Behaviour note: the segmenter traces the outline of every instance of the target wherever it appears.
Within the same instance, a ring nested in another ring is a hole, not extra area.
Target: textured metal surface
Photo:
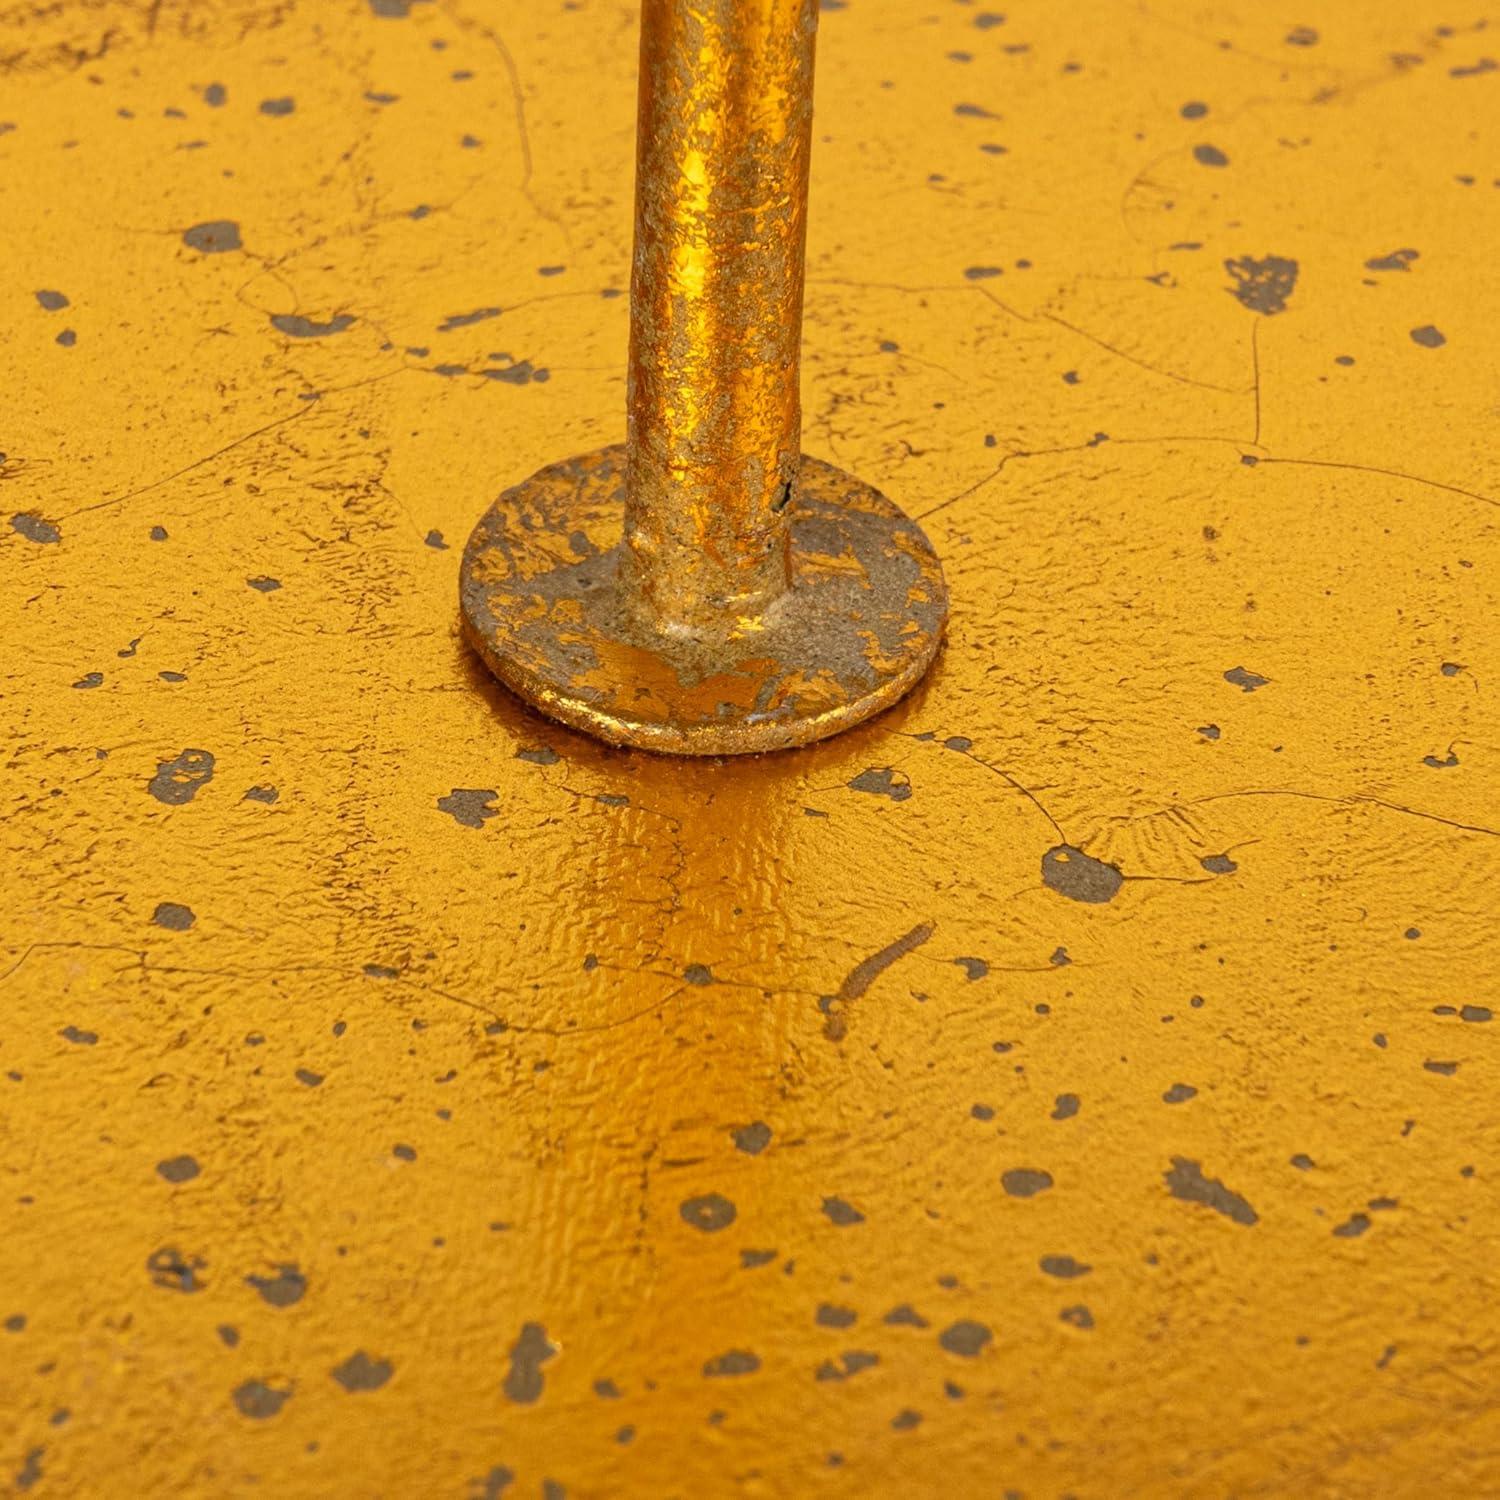
[[[628,450],[622,446],[551,466],[500,497],[470,537],[459,578],[466,635],[502,682],[549,716],[614,743],[672,753],[731,754],[796,747],[856,725],[898,701],[926,671],[938,648],[947,605],[941,566],[922,532],[882,495],[816,458],[801,461],[796,494],[784,509],[789,564],[787,585],[776,597],[709,630],[666,630],[644,613],[621,536],[627,501]]]
[[[1497,37],[1469,12],[1349,4],[1125,4],[854,0],[822,14],[804,363],[805,448],[897,498],[943,553],[956,601],[948,646],[921,690],[887,716],[808,750],[723,765],[620,753],[522,712],[457,636],[458,543],[506,484],[622,439],[637,15],[624,4],[163,2],[0,7],[0,200],[5,226],[0,839],[0,1484],[30,1500],[106,1496],[685,1496],[1470,1497],[1496,1494],[1499,777],[1495,406]]]
[[[640,79],[629,384],[627,575],[653,617],[682,633],[720,632],[737,617],[753,617],[789,587],[787,505],[797,484],[801,451],[799,375],[817,0],[646,0],[641,9]]]

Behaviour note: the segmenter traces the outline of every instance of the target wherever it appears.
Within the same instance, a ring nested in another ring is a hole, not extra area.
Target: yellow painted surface
[[[0,948],[0,1485],[33,1496],[1387,1496],[1500,1495],[1497,906],[1500,842],[1495,246],[1500,230],[1500,35],[1469,11],[1382,4],[1051,3],[849,0],[822,15],[804,378],[806,444],[925,518],[954,595],[947,652],[906,706],[825,746],[751,762],[685,763],[608,750],[528,716],[492,685],[457,638],[458,551],[493,495],[550,461],[621,438],[633,125],[635,16],[604,0],[63,0],[0,7],[4,819]]]

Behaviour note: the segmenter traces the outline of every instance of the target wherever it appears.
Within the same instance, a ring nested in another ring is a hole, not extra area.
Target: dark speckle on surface
[[[193,1293],[203,1289],[204,1283],[196,1274],[204,1268],[204,1263],[199,1257],[186,1255],[169,1245],[153,1252],[146,1260],[146,1268],[153,1283],[160,1288],[187,1293]]]
[[[176,931],[185,931],[193,925],[196,918],[191,909],[184,905],[172,902],[160,902],[154,910],[152,920],[157,926]]]
[[[1001,1183],[1004,1190],[1009,1196],[1028,1198],[1048,1190],[1055,1184],[1052,1176],[1044,1170],[1028,1168],[1012,1168],[1002,1174]]]
[[[98,1033],[77,1027],[70,1024],[60,1029],[58,1035],[71,1044],[92,1046],[98,1043]]]
[[[1093,1315],[1087,1306],[1080,1304],[1062,1309],[1059,1314],[1060,1319],[1074,1327],[1087,1331],[1095,1327]]]
[[[281,117],[289,115],[295,111],[295,100],[288,96],[263,99],[258,106],[260,114],[276,117]]]
[[[416,1150],[408,1144],[397,1143],[391,1147],[391,1154],[400,1160],[407,1162],[415,1161],[417,1156]]]
[[[447,550],[448,546],[441,531],[431,528],[424,538],[425,545],[436,550]]]
[[[1272,255],[1261,259],[1248,256],[1225,260],[1224,265],[1234,284],[1228,289],[1246,307],[1267,317],[1284,311],[1295,286],[1299,268],[1295,260]]]
[[[550,371],[544,367],[535,367],[528,358],[504,366],[482,368],[475,373],[488,380],[522,386],[535,382],[546,383],[550,378]]]
[[[223,107],[227,99],[227,92],[223,83],[215,82],[204,88],[202,95],[205,104],[213,108]]]
[[[1333,1228],[1331,1232],[1335,1237],[1346,1238],[1355,1238],[1365,1233],[1371,1226],[1372,1221],[1368,1215],[1362,1212],[1356,1212],[1343,1222]]]
[[[884,1316],[882,1321],[889,1326],[906,1326],[923,1329],[929,1326],[928,1320],[920,1315],[909,1303],[902,1303],[890,1309]]]
[[[267,593],[278,591],[282,586],[278,579],[263,575],[246,578],[247,585],[258,592]]]
[[[847,1033],[846,1011],[850,1003],[864,995],[877,978],[893,964],[929,940],[935,930],[935,923],[929,920],[920,924],[855,965],[845,977],[836,995],[823,998],[820,1002],[828,1017],[824,1030],[825,1037],[833,1041],[842,1041]]]
[[[879,1356],[872,1351],[860,1350],[849,1350],[841,1354],[837,1361],[827,1360],[821,1363],[814,1372],[814,1378],[821,1382],[846,1380],[851,1376],[879,1364]]]
[[[272,314],[269,320],[277,330],[288,336],[298,338],[317,338],[340,333],[354,324],[355,318],[352,314],[341,313],[326,321],[319,321],[297,314]]]
[[[175,759],[159,763],[155,774],[148,784],[148,790],[157,800],[168,805],[183,805],[191,802],[201,788],[213,779],[215,758],[211,752],[195,749],[185,749]]]
[[[1199,1163],[1182,1157],[1172,1157],[1172,1168],[1163,1174],[1164,1180],[1173,1197],[1207,1206],[1243,1225],[1254,1226],[1259,1217],[1247,1201],[1218,1180],[1205,1177]]]
[[[752,1155],[759,1155],[772,1140],[772,1130],[765,1122],[757,1121],[735,1129],[732,1133],[736,1148],[742,1152]]]
[[[103,684],[104,678],[102,672],[93,671],[86,674],[81,678],[73,682],[72,687],[76,689],[89,689],[96,688]]]
[[[1238,868],[1237,863],[1226,853],[1202,857],[1199,862],[1201,867],[1206,871],[1213,874],[1233,874]]]
[[[1089,1274],[1093,1268],[1089,1264],[1083,1263],[1068,1255],[1048,1255],[1041,1258],[1039,1264],[1041,1269],[1045,1274],[1062,1279],[1075,1279]]]
[[[254,1288],[265,1302],[274,1307],[288,1307],[301,1300],[307,1288],[307,1279],[295,1264],[281,1264],[271,1276],[250,1275],[246,1277],[247,1283]]]
[[[1250,693],[1267,684],[1269,679],[1250,671],[1241,665],[1223,672],[1223,680],[1241,688],[1243,692]]]
[[[38,1446],[28,1449],[16,1474],[14,1483],[17,1491],[23,1493],[30,1491],[43,1476],[43,1459],[46,1453],[45,1446]]]
[[[1385,272],[1408,272],[1412,263],[1419,258],[1419,251],[1409,248],[1402,248],[1385,255],[1367,259],[1364,264],[1367,269]]]
[[[1198,1090],[1190,1085],[1179,1083],[1174,1083],[1161,1095],[1163,1102],[1171,1104],[1183,1103],[1196,1097]]]
[[[961,957],[953,959],[953,963],[964,970],[966,978],[972,982],[986,977],[989,972],[989,965],[985,960],[975,957]]]
[[[501,316],[503,309],[498,306],[485,306],[465,313],[449,315],[437,326],[437,331],[441,333],[449,332]]]
[[[529,747],[522,747],[515,752],[515,758],[535,764],[545,766],[556,765],[562,757],[550,746],[544,744],[539,746]]]
[[[68,328],[59,332],[56,336],[54,342],[62,347],[69,348],[73,347],[77,341],[77,335],[75,330]]]
[[[1055,1120],[1062,1120],[1071,1118],[1079,1112],[1080,1104],[1079,1098],[1076,1094],[1065,1093],[1057,1096],[1050,1117]]]
[[[816,1308],[815,1321],[819,1326],[841,1329],[852,1326],[857,1320],[857,1314],[854,1309],[833,1304],[823,1303]]]
[[[500,809],[494,805],[499,793],[494,789],[467,789],[453,788],[448,795],[437,799],[436,805],[441,810],[449,814],[462,826],[478,829],[483,828],[486,820],[499,815]]]
[[[822,1199],[822,1211],[832,1223],[841,1227],[847,1227],[864,1222],[864,1215],[851,1204],[839,1197],[829,1196]]]
[[[556,1355],[556,1347],[551,1343],[543,1326],[535,1321],[524,1323],[515,1342],[511,1347],[509,1369],[503,1384],[503,1392],[510,1401],[522,1404],[534,1404],[543,1393],[544,1381],[542,1366]]]
[[[1197,144],[1193,149],[1193,155],[1196,161],[1203,165],[1218,168],[1226,167],[1228,163],[1228,158],[1223,151],[1213,144]]]
[[[1072,846],[1060,845],[1046,851],[1042,858],[1041,869],[1043,885],[1075,901],[1093,904],[1107,903],[1117,894],[1124,881],[1123,873],[1114,865],[1097,859]]]
[[[726,1228],[735,1221],[736,1213],[734,1204],[718,1192],[686,1198],[680,1205],[679,1212],[683,1220],[690,1225],[705,1232],[716,1232]]]
[[[1205,116],[1208,112],[1208,105],[1199,101],[1189,101],[1180,108],[1179,113],[1182,118],[1189,119],[1196,119]]]
[[[708,966],[701,963],[690,963],[683,969],[683,977],[686,982],[698,987],[710,985],[713,981],[712,971]]]
[[[44,310],[51,311],[62,310],[70,305],[70,299],[60,291],[52,290],[39,290],[34,293],[35,299]]]
[[[709,1377],[737,1376],[754,1373],[760,1368],[760,1358],[749,1350],[731,1349],[723,1354],[707,1361],[703,1366],[703,1375]]]
[[[1413,342],[1423,347],[1430,348],[1440,348],[1446,343],[1446,337],[1434,326],[1429,324],[1414,328],[1410,332],[1410,337]]]
[[[206,254],[221,253],[242,249],[242,244],[238,224],[231,220],[213,220],[197,224],[184,231],[182,239],[189,247]]]
[[[350,1393],[366,1392],[378,1390],[388,1382],[393,1373],[393,1366],[389,1361],[372,1358],[363,1350],[359,1350],[331,1370],[331,1377]]]
[[[176,1157],[164,1160],[157,1164],[156,1171],[167,1183],[178,1184],[188,1182],[200,1175],[200,1166],[191,1155],[181,1155]]]
[[[500,1500],[515,1478],[514,1472],[507,1465],[495,1465],[483,1477],[471,1480],[473,1500]],[[409,0],[369,0],[373,9],[382,4],[407,4]],[[547,1489],[548,1480],[543,1487],[543,1500],[552,1500]],[[376,9],[376,14],[405,14],[404,10],[400,12],[386,12]],[[562,1494],[560,1485],[557,1493]]]
[[[279,792],[276,787],[269,785],[257,785],[247,789],[241,800],[249,800],[269,805],[275,803],[279,798]]]
[[[982,1323],[965,1319],[951,1324],[940,1333],[938,1341],[941,1347],[951,1353],[967,1358],[977,1357],[992,1340],[993,1334],[989,1327]]]
[[[12,516],[10,524],[15,531],[30,541],[40,544],[55,544],[61,541],[61,532],[58,526],[32,513],[17,513]]]
[[[259,1380],[249,1380],[236,1387],[232,1394],[234,1403],[242,1415],[259,1421],[276,1416],[291,1394],[290,1390],[275,1388]]]

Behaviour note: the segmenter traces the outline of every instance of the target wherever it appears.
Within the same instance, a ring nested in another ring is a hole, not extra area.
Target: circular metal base
[[[716,755],[764,751],[809,743],[855,725],[895,703],[919,680],[936,655],[946,618],[947,598],[940,563],[921,530],[877,490],[819,460],[803,457],[799,492],[791,511],[792,588],[757,619],[736,623],[725,636],[707,640],[657,630],[642,619],[617,582],[623,534],[625,449],[620,445],[553,464],[502,495],[475,527],[462,560],[460,591],[464,633],[499,679],[545,715],[613,743],[670,753]]]

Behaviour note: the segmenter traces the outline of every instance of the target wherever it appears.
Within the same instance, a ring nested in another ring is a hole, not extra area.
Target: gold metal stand
[[[462,562],[461,599],[465,633],[503,683],[547,715],[612,742],[680,754],[729,754],[803,745],[863,721],[901,698],[933,661],[948,608],[941,566],[921,530],[872,487],[800,452],[799,362],[817,0],[645,0],[642,15],[634,265],[632,281],[628,443],[552,465],[502,495],[473,531]]]

